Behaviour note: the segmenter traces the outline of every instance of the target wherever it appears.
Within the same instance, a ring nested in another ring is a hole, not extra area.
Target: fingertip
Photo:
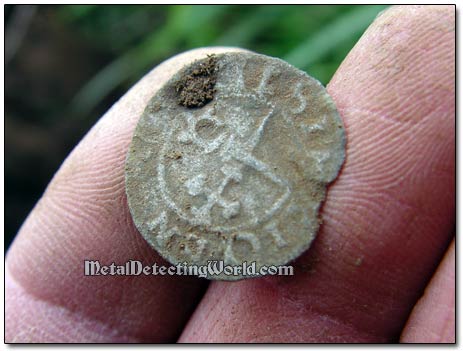
[[[183,335],[181,341],[224,341],[269,340],[324,341],[371,341],[380,342],[396,340],[414,303],[446,246],[454,223],[455,194],[454,189],[454,94],[455,90],[454,23],[444,23],[450,12],[446,9],[411,7],[397,7],[384,12],[369,28],[339,68],[328,87],[346,126],[347,141],[346,160],[342,173],[331,186],[323,210],[323,225],[308,253],[298,259],[300,272],[287,281],[282,279],[264,296],[254,288],[258,283],[250,281],[239,283],[239,289],[218,288],[220,281],[211,285],[207,299],[202,300]],[[255,323],[259,323],[263,334],[253,334]],[[234,311],[229,301],[239,301]],[[274,325],[283,323],[285,327],[280,331]]]
[[[428,285],[423,295],[414,308],[412,312],[401,336],[401,342],[410,343],[455,343],[455,256],[455,241],[453,240],[442,261]]]
[[[131,88],[95,125],[69,155],[55,175],[41,198],[24,223],[7,254],[6,264],[17,287],[21,288],[24,294],[13,293],[14,289],[6,290],[8,304],[12,303],[11,296],[21,296],[21,303],[15,305],[24,316],[33,315],[33,309],[40,304],[45,309],[69,310],[138,339],[161,342],[175,339],[204,290],[205,282],[186,277],[85,277],[83,273],[84,260],[98,260],[103,264],[123,264],[130,260],[138,260],[146,264],[166,264],[139,234],[132,221],[125,194],[124,167],[126,154],[134,128],[147,103],[160,87],[181,67],[208,54],[239,50],[235,48],[213,47],[192,50],[175,56],[156,67]],[[13,319],[8,320],[7,330],[12,340],[20,330],[14,328]],[[25,319],[20,327],[27,333],[28,328],[35,323],[33,318]],[[68,333],[68,339],[62,333],[57,340],[80,340],[77,334]]]

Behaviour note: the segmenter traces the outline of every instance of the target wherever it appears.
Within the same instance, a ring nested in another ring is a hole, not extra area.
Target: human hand
[[[131,259],[147,263],[167,264],[148,245],[134,227],[127,206],[124,185],[124,162],[134,127],[148,100],[173,73],[185,64],[209,54],[232,50],[225,48],[200,49],[174,57],[150,72],[107,112],[68,157],[25,222],[6,257],[6,342],[13,342],[300,342],[377,342],[398,341],[455,341],[454,306],[454,243],[448,246],[454,235],[455,211],[455,16],[453,7],[404,7],[389,9],[374,22],[341,65],[328,87],[345,124],[347,135],[347,159],[340,176],[330,189],[323,210],[324,223],[310,250],[294,262],[295,276],[267,277],[236,282],[210,282],[193,277],[141,276],[87,277],[83,275],[83,260],[90,259],[121,264]],[[427,284],[426,295],[412,310]],[[436,268],[447,248],[447,252],[437,272]]]

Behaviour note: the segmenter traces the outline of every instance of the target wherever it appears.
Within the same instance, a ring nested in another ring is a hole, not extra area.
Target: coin
[[[336,178],[345,158],[345,134],[343,125],[334,103],[322,85],[318,81],[280,59],[248,52],[231,52],[206,57],[181,69],[155,94],[147,105],[136,127],[126,159],[126,191],[130,210],[135,226],[153,248],[172,264],[207,265],[209,261],[221,262],[227,266],[255,265],[258,273],[261,267],[286,264],[308,249],[319,228],[319,210],[326,193],[326,186]],[[234,274],[207,275],[209,279],[235,280],[249,277],[243,273]]]

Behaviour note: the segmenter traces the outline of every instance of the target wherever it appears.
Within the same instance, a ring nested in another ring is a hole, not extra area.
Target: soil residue
[[[191,69],[184,74],[176,85],[176,91],[178,95],[178,102],[179,104],[188,108],[192,108],[201,107],[205,105],[213,99],[215,94],[215,86],[217,78],[217,59],[215,55],[208,55],[207,58],[196,62]]]

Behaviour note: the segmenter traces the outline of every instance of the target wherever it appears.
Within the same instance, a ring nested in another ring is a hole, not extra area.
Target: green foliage
[[[287,5],[169,5],[131,6],[71,5],[61,7],[61,19],[79,31],[93,45],[114,58],[82,88],[73,101],[73,110],[79,110],[79,115],[84,115],[92,110],[98,103],[117,88],[122,87],[126,88],[158,63],[177,53],[196,47],[218,45],[243,47],[260,53],[283,58],[294,65],[305,70],[326,85],[343,59],[375,17],[386,6],[330,5],[325,6]]]
[[[309,37],[285,55],[285,59],[290,63],[303,69],[309,67],[315,63],[320,63],[322,59],[331,53],[337,54],[335,58],[340,58],[340,53],[336,52],[336,48],[344,43],[349,43],[351,48],[359,36],[372,21],[378,13],[378,6],[362,6],[354,9],[347,13],[337,17],[326,25],[322,25],[315,34]]]

